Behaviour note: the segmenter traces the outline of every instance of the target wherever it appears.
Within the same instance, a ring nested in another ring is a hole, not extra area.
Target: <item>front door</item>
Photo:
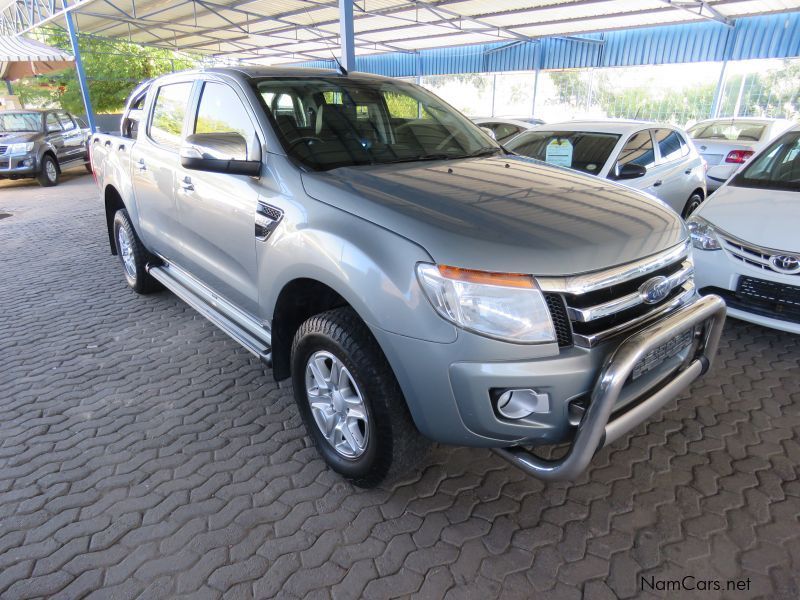
[[[156,90],[150,120],[146,131],[140,132],[136,143],[132,145],[130,161],[140,227],[139,233],[147,248],[170,260],[179,260],[180,250],[181,224],[176,204],[175,191],[176,170],[179,165],[179,150],[183,136],[184,124],[191,96],[193,81],[164,83]]]
[[[649,129],[644,129],[631,135],[628,139],[617,157],[616,162],[621,166],[632,164],[645,167],[647,171],[645,175],[632,179],[619,180],[619,183],[645,191],[660,198],[659,189],[663,182],[656,165],[656,156],[651,134]]]
[[[62,127],[55,113],[49,112],[45,114],[45,121],[46,141],[53,149],[59,163],[64,162],[66,157]]]
[[[249,176],[189,170],[179,165],[176,172],[175,195],[182,225],[180,263],[194,275],[228,300],[254,315],[258,314],[258,298],[255,223],[259,194],[258,179]],[[254,119],[237,91],[227,83],[218,81],[206,81],[201,91],[195,117],[189,121],[188,133],[240,133],[248,143],[247,160],[260,155],[261,142],[254,126]]]

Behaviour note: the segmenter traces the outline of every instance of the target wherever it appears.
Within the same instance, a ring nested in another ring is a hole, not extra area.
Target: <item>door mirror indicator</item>
[[[258,149],[253,153],[259,156],[248,156],[247,140],[237,132],[221,132],[219,133],[199,133],[188,135],[180,149],[180,155],[181,165],[186,169],[202,171],[259,176],[261,168],[261,158]]]
[[[609,178],[613,180],[620,180],[635,179],[646,175],[647,169],[643,166],[630,163],[623,165],[616,163],[611,175]]]

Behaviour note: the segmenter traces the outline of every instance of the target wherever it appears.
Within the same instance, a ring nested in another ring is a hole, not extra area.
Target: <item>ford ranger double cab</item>
[[[699,297],[694,287],[691,245],[681,218],[659,200],[613,183],[508,153],[477,126],[428,91],[410,83],[364,74],[292,68],[228,68],[170,74],[135,89],[123,115],[121,135],[94,134],[89,147],[107,218],[108,239],[131,289],[144,294],[166,287],[271,367],[275,380],[289,379],[307,430],[327,464],[359,486],[370,486],[417,463],[428,442],[491,448],[526,472],[552,481],[578,478],[598,451],[650,417],[709,368],[725,320],[725,304],[716,296]],[[542,452],[541,446],[563,446],[567,452]]]

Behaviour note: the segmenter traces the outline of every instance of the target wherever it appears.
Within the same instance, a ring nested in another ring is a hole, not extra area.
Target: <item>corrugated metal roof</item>
[[[355,45],[359,54],[393,51],[424,51],[431,48],[472,44],[480,51],[481,46],[603,31],[613,32],[646,26],[674,26],[717,19],[729,25],[730,19],[800,9],[800,0],[682,0],[671,3],[665,0],[354,0]],[[113,0],[82,0],[73,3],[38,0],[0,0],[0,31],[21,34],[36,28],[40,23],[63,24],[64,6],[71,6],[80,31],[101,36],[122,37],[138,43],[210,54],[233,60],[328,59],[331,49],[339,45],[339,0]],[[658,42],[656,48],[622,48],[614,50],[615,60],[658,62],[684,52],[674,41],[662,41],[668,32],[640,34]],[[554,44],[543,55],[543,63],[584,65],[607,55],[591,47]],[[759,53],[785,53],[791,50],[794,32],[780,31],[779,16],[773,31],[760,30]],[[530,64],[530,51],[515,48],[482,62],[504,65]],[[720,47],[718,42],[692,39],[693,52],[703,53],[707,49]],[[709,37],[728,36],[723,24],[706,25]],[[733,49],[735,54],[742,43],[745,55],[753,51],[739,36]],[[623,36],[622,44],[636,40]],[[542,42],[543,49],[551,42]]]

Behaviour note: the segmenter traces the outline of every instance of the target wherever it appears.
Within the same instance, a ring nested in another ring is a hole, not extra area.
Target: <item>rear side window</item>
[[[48,132],[55,131],[60,131],[62,128],[55,114],[53,113],[47,113],[46,118],[46,129]]]
[[[620,153],[618,160],[620,166],[628,164],[638,165],[647,168],[651,168],[655,163],[655,152],[649,129],[637,133],[631,136]]]
[[[687,143],[677,131],[668,129],[656,129],[654,132],[659,149],[662,162],[670,162],[676,160],[689,154],[689,149]]]
[[[57,113],[58,118],[62,126],[65,131],[70,131],[76,128],[75,123],[69,115],[65,113]]]
[[[181,144],[183,124],[192,86],[191,82],[162,85],[158,90],[149,131],[150,137],[161,146],[177,151]]]
[[[253,152],[253,148],[257,141],[255,129],[241,101],[233,89],[224,84],[213,82],[207,82],[204,86],[199,105],[194,128],[194,133],[239,133],[247,142],[249,155]]]

